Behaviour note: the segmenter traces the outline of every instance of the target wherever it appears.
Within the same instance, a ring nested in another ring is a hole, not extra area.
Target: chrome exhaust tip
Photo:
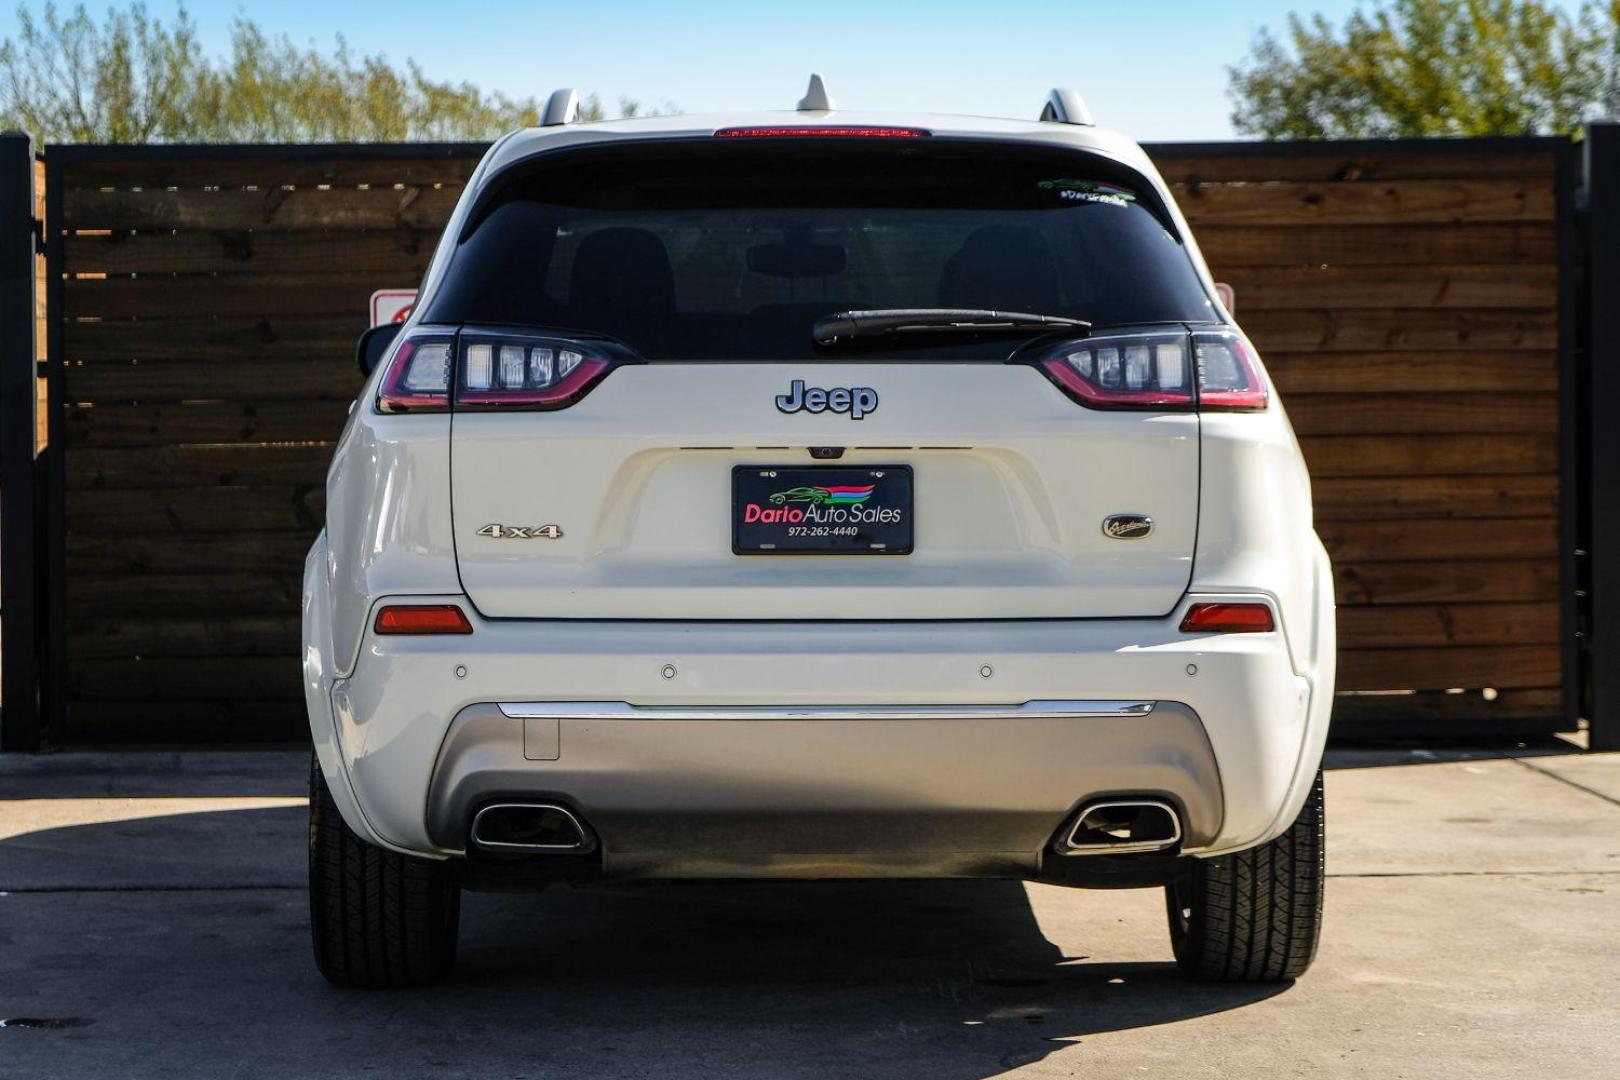
[[[479,849],[493,852],[551,854],[585,854],[595,849],[595,839],[571,810],[557,804],[502,802],[484,806],[475,814],[470,831],[471,843]]]
[[[1110,799],[1089,804],[1078,814],[1061,847],[1063,854],[1128,854],[1165,852],[1180,844],[1183,833],[1179,813],[1169,802],[1157,799]]]

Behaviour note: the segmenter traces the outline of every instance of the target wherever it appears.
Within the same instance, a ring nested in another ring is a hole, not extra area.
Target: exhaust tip
[[[502,802],[484,806],[474,817],[470,831],[473,846],[486,851],[519,853],[583,854],[595,849],[594,839],[577,817],[567,808],[555,804]]]
[[[1062,844],[1064,854],[1123,854],[1165,852],[1179,844],[1183,835],[1179,813],[1170,803],[1158,799],[1113,799],[1089,804],[1080,812]]]

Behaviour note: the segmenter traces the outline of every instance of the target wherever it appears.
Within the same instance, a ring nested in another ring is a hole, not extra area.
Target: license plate
[[[913,479],[911,466],[871,467],[790,467],[736,466],[733,470],[733,552],[740,555],[802,554],[873,555],[908,555],[913,549]]]

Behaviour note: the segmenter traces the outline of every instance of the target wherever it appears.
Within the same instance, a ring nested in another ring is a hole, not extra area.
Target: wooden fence
[[[323,516],[325,466],[358,382],[351,353],[373,288],[414,285],[482,147],[49,148],[47,215],[51,262],[52,441],[65,497],[53,586],[66,600],[54,617],[65,637],[65,691],[47,717],[46,738],[56,742],[217,742],[294,740],[303,736],[297,635],[302,557]],[[1528,718],[1550,729],[1559,718],[1563,630],[1560,609],[1560,216],[1566,209],[1568,143],[1552,140],[1264,147],[1227,144],[1152,147],[1219,278],[1236,286],[1238,314],[1278,381],[1314,474],[1319,529],[1335,560],[1340,607],[1340,688],[1361,693],[1340,700],[1346,722],[1383,717]]]
[[[1375,720],[1386,731],[1427,718],[1547,720],[1560,715],[1566,633],[1561,611],[1560,333],[1562,213],[1568,211],[1570,145],[1553,139],[1337,145],[1151,147],[1216,275],[1236,288],[1239,321],[1255,341],[1280,389],[1311,470],[1319,533],[1334,560],[1339,607],[1339,689],[1336,721]]]

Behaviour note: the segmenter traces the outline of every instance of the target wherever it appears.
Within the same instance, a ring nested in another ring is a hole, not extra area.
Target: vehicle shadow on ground
[[[1328,771],[1410,765],[1429,765],[1446,762],[1572,756],[1586,753],[1584,746],[1559,735],[1535,735],[1517,739],[1494,737],[1439,739],[1386,739],[1375,742],[1330,741],[1322,767]]]
[[[1166,962],[1097,962],[1092,954],[1120,956],[1112,905],[1090,901],[1097,921],[1066,954],[1043,935],[1024,887],[1016,882],[661,883],[465,896],[460,961],[453,981],[439,988],[396,992],[339,991],[326,986],[312,967],[301,873],[303,811],[289,807],[186,815],[27,833],[0,844],[0,888],[19,888],[11,871],[58,851],[85,868],[99,849],[116,866],[149,850],[187,850],[188,859],[140,887],[85,892],[58,881],[50,893],[18,891],[4,899],[11,951],[28,975],[27,1015],[89,1021],[65,1031],[0,1032],[32,1075],[84,1075],[121,1066],[163,1075],[468,1075],[512,1077],[572,1071],[583,1075],[988,1078],[1104,1033],[1164,1024],[1240,1007],[1285,991],[1287,986],[1212,986],[1188,982]],[[277,869],[278,884],[189,886],[181,879],[233,836],[257,838],[222,861]],[[187,1048],[147,1060],[136,1049],[146,1044]]]

